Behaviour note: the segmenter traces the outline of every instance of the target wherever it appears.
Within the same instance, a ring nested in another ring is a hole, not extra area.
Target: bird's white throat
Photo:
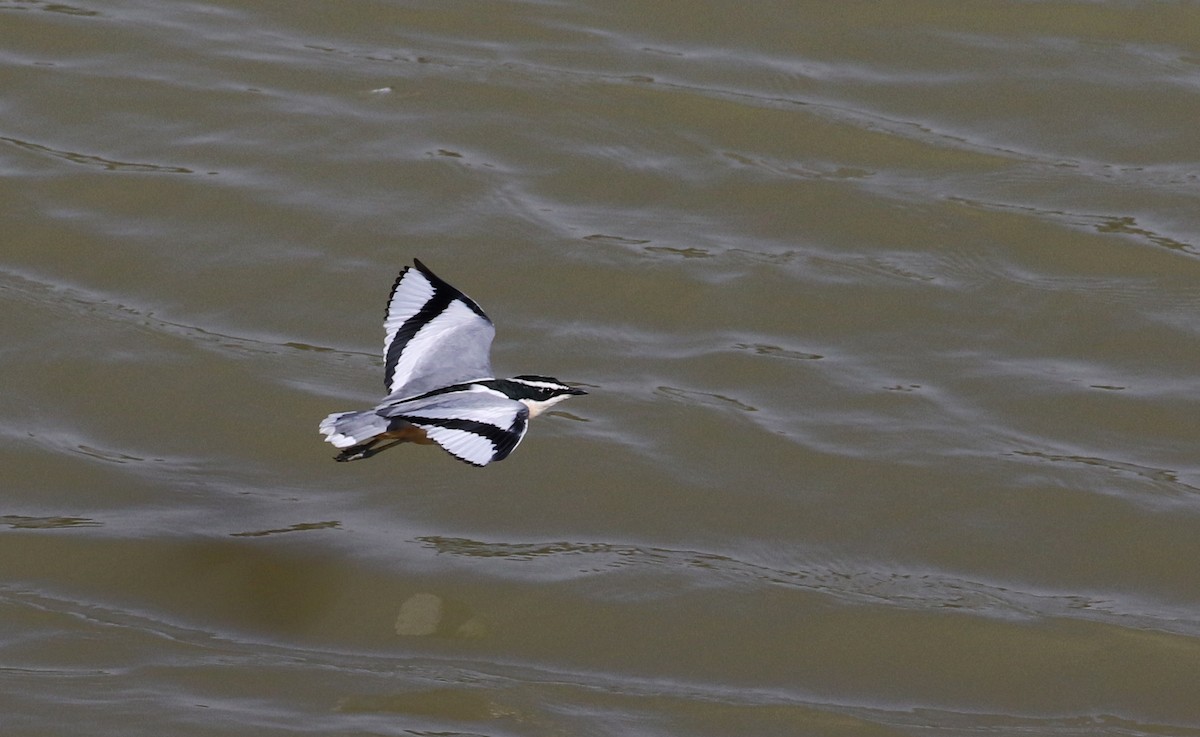
[[[552,406],[572,396],[568,394],[564,394],[555,396],[547,400],[540,400],[520,399],[519,401],[527,407],[529,411],[529,416],[531,419],[539,415]]]

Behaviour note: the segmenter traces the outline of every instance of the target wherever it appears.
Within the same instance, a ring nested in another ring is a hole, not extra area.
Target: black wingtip
[[[390,305],[391,300],[404,277],[412,267],[405,265],[400,270],[392,286],[389,296],[387,305]],[[417,270],[428,277],[436,278],[428,268],[418,259],[413,258],[413,262]]]
[[[416,269],[429,280],[437,292],[443,292],[451,299],[459,299],[481,318],[490,323],[490,319],[478,304],[460,290],[439,277],[419,259],[414,258],[413,263]],[[401,280],[409,267],[404,267],[394,286],[388,300],[389,305]]]

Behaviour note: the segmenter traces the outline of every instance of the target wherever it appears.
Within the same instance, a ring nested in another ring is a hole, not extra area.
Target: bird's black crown
[[[536,375],[520,375],[506,381],[504,390],[512,399],[525,399],[537,401],[543,401],[560,395],[585,395],[586,391],[569,386],[554,378]]]

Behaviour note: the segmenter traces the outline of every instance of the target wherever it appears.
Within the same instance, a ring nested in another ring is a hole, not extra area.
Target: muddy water
[[[0,3],[0,372],[0,726],[20,735],[398,734],[563,735],[1200,734],[1198,389],[1200,9],[1192,5],[1053,2],[1029,3],[620,3]],[[381,306],[397,270],[416,256],[481,303],[499,327],[492,361],[501,375],[538,373],[578,382],[591,392],[536,420],[516,454],[481,471],[428,447],[402,447],[361,463],[335,464],[315,425],[327,413],[370,405],[382,394]]]

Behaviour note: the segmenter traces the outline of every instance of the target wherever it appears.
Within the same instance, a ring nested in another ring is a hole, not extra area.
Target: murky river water
[[[1200,735],[1200,4],[1177,2],[389,2],[193,2],[0,0],[0,730],[7,735]],[[546,373],[590,390],[537,421],[512,457],[480,471],[429,447],[407,446],[360,463],[336,464],[315,428],[327,413],[367,406],[382,396],[382,309],[396,271],[415,256],[478,300],[499,326],[493,360],[499,374]]]

